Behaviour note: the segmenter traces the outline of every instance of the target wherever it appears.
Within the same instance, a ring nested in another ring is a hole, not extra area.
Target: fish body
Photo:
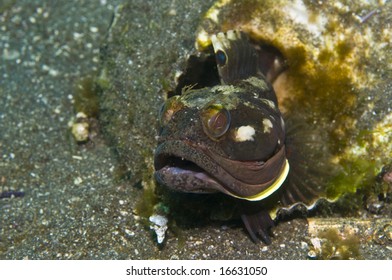
[[[160,117],[161,127],[158,146],[155,155],[155,174],[157,181],[176,191],[196,193],[221,192],[236,198],[248,201],[262,201],[278,190],[286,179],[289,169],[289,163],[286,157],[285,136],[285,126],[274,90],[258,67],[258,54],[244,33],[236,31],[230,31],[226,33],[220,33],[212,38],[216,63],[221,83],[214,86],[197,89],[185,87],[180,95],[176,95],[168,99],[161,110]]]

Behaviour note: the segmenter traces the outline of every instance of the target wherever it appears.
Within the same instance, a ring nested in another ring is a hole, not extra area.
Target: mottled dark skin
[[[239,168],[243,162],[250,164],[254,163],[254,169],[257,163],[268,161],[273,155],[283,147],[284,140],[281,141],[282,145],[278,145],[276,139],[284,139],[283,130],[273,131],[266,133],[260,131],[256,133],[255,137],[260,137],[259,141],[251,141],[235,142],[232,135],[233,131],[229,131],[218,139],[211,139],[204,131],[200,113],[203,107],[208,107],[208,104],[218,102],[227,108],[231,108],[231,128],[239,127],[243,124],[259,125],[261,130],[261,121],[264,115],[272,115],[278,120],[277,127],[281,126],[279,112],[263,109],[265,105],[260,99],[256,99],[253,94],[258,93],[263,94],[264,90],[254,86],[247,81],[241,81],[236,85],[237,89],[233,92],[231,86],[220,86],[198,90],[189,91],[176,101],[181,105],[172,104],[172,107],[180,108],[171,117],[169,122],[162,128],[159,138],[159,145],[157,149],[155,162],[157,171],[167,164],[172,165],[168,157],[184,158],[193,163],[217,177],[221,174],[220,179],[227,185],[236,183],[232,176],[238,178],[247,171]],[[238,189],[230,188],[236,195],[245,196],[253,195],[259,191],[245,185],[254,185],[259,182],[251,179],[259,176],[255,173],[252,177],[242,179],[243,186],[238,183]],[[196,189],[194,185],[173,184],[173,181],[169,187],[179,190],[185,190],[195,192],[207,192],[209,188]],[[166,182],[170,179],[164,179],[165,175],[171,176],[172,171],[168,172],[159,171],[158,179]],[[279,165],[276,170],[260,175],[265,177],[271,174],[277,176],[280,170]],[[222,188],[211,186],[211,191],[217,190],[225,192]],[[231,168],[230,177],[225,170]],[[196,179],[197,185],[202,183]],[[172,180],[179,180],[177,176]],[[176,163],[181,164],[177,159]]]

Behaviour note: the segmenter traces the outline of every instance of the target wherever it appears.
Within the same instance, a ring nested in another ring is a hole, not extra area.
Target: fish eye
[[[224,66],[226,63],[227,58],[225,53],[223,52],[225,51],[219,50],[218,50],[215,55],[216,57],[217,64],[220,66]]]
[[[203,129],[207,136],[215,140],[220,137],[224,135],[228,130],[230,126],[231,118],[229,111],[219,104],[213,104],[204,109],[201,115],[203,127]]]

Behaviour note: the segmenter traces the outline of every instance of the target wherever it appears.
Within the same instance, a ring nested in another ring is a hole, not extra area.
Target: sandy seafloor
[[[102,135],[98,135],[93,143],[78,146],[70,133],[68,123],[75,114],[74,105],[75,86],[80,79],[98,71],[100,67],[100,48],[105,39],[115,8],[122,1],[98,0],[72,1],[4,0],[0,3],[0,78],[0,191],[5,192],[10,190],[23,192],[25,196],[0,199],[0,259],[308,259],[310,242],[307,233],[307,223],[305,219],[293,219],[281,223],[276,227],[272,245],[254,244],[240,225],[231,223],[184,229],[180,236],[169,230],[164,246],[158,246],[153,234],[132,211],[141,190],[116,177],[116,169],[119,164],[117,156]],[[392,254],[391,247],[372,243],[360,245],[361,257],[367,259],[391,259]],[[201,4],[190,1],[171,1],[178,14],[189,13],[189,19],[198,18],[213,1]],[[152,13],[159,14],[160,6],[167,7],[162,1],[155,1]],[[139,18],[143,17],[142,11],[135,10]]]

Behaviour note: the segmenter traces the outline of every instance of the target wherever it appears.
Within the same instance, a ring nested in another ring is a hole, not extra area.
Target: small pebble
[[[314,250],[310,250],[308,253],[308,257],[312,259],[315,259],[317,256],[316,252]]]

